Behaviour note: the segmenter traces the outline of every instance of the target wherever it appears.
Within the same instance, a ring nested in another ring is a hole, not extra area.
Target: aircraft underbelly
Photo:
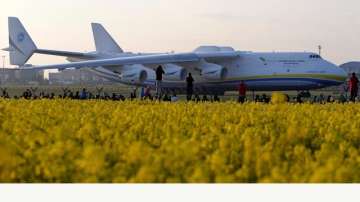
[[[277,78],[275,79],[259,79],[245,80],[247,86],[249,90],[260,91],[275,91],[298,90],[309,90],[323,88],[329,86],[337,85],[341,84],[340,82],[331,80],[327,80],[312,78],[313,79],[305,78]],[[194,84],[194,88],[200,90],[209,90],[213,89],[217,91],[230,91],[237,90],[238,86],[241,81],[239,80],[231,80],[233,81],[210,82],[201,82]],[[163,81],[163,88],[174,89],[186,89],[186,83],[175,82],[171,82]],[[144,85],[155,86],[155,82],[148,81]]]
[[[297,90],[309,90],[323,88],[329,86],[342,84],[340,82],[332,80],[328,80],[319,78],[258,78],[256,79],[244,79],[247,85],[249,90],[260,91],[274,91]],[[241,80],[237,79],[221,81],[201,81],[195,82],[194,86],[195,90],[200,91],[231,91],[236,90]],[[155,89],[155,80],[148,80],[140,84],[123,82],[120,78],[113,75],[107,75],[103,72],[99,72],[95,70],[93,72],[114,82],[121,83],[127,85],[145,86],[149,86]],[[163,81],[163,88],[170,90],[186,90],[186,82],[179,82]]]

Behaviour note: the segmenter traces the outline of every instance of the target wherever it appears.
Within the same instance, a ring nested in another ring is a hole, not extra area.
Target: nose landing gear
[[[310,99],[311,97],[311,93],[308,91],[302,91],[298,92],[298,94],[296,98],[296,102],[299,103],[303,103],[303,99]]]
[[[308,90],[306,91],[302,91],[298,92],[298,96],[302,98],[311,98],[312,95],[311,94]]]

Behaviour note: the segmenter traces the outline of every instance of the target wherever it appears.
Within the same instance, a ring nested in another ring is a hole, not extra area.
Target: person
[[[121,101],[125,101],[126,100],[125,95],[124,97],[121,93],[119,96],[119,100]]]
[[[171,100],[171,98],[166,92],[162,99],[164,102],[170,102]]]
[[[87,92],[85,88],[83,88],[80,94],[80,99],[84,100],[87,99]]]
[[[286,102],[290,102],[290,96],[287,94],[285,94],[286,98]]]
[[[144,100],[148,99],[151,100],[152,98],[151,94],[151,90],[150,86],[147,86],[145,90],[144,96]]]
[[[197,94],[195,94],[193,101],[198,103],[199,102],[201,101],[200,96]]]
[[[88,99],[92,100],[93,99],[95,98],[94,94],[90,92],[88,92]]]
[[[214,102],[220,102],[220,99],[216,93],[214,96]]]
[[[256,94],[255,99],[254,101],[258,103],[259,102],[261,102],[261,99],[259,95],[257,95]]]
[[[355,100],[358,95],[358,87],[359,81],[355,73],[352,73],[352,77],[351,77],[349,82],[350,96],[350,101],[355,102]]]
[[[209,100],[206,94],[204,94],[202,100],[202,102],[208,102]]]
[[[319,102],[318,101],[318,97],[316,96],[314,96],[312,100],[312,104]]]
[[[325,103],[325,96],[322,94],[321,93],[318,99],[318,103],[323,104]]]
[[[165,73],[161,65],[160,64],[156,70],[156,94],[158,98],[161,98],[161,92],[162,94],[161,90],[162,86],[163,74],[165,74]]]
[[[28,99],[31,99],[33,96],[32,91],[29,89],[27,89]]]
[[[327,99],[327,103],[333,103],[334,101],[333,97],[330,95],[329,95]]]
[[[44,92],[40,92],[39,97],[41,99],[43,99],[45,94]]]
[[[171,96],[171,102],[178,102],[179,100],[179,99],[174,91],[173,96]]]
[[[299,104],[302,104],[303,103],[301,94],[298,94],[296,98],[296,102]]]
[[[7,94],[7,89],[5,88],[3,89],[2,90],[2,97],[5,97]]]
[[[246,95],[247,87],[244,81],[241,81],[240,85],[239,86],[239,90],[238,88],[239,92],[239,96],[238,101],[240,103],[244,103],[246,98]]]
[[[138,94],[137,92],[138,88],[139,87],[134,87],[133,90],[133,96],[134,98],[132,99],[136,99]]]
[[[141,87],[140,95],[140,99],[143,100],[144,100],[145,94],[145,88],[143,87]]]
[[[270,102],[270,98],[265,94],[263,94],[261,100],[262,102],[268,104]]]
[[[343,104],[343,102],[344,104],[347,100],[344,94],[342,93],[339,98],[339,103]]]
[[[131,102],[132,101],[136,99],[136,93],[132,92],[131,91],[130,98]]]
[[[186,77],[187,87],[187,101],[191,101],[193,93],[193,86],[194,80],[191,73],[190,72],[187,78]]]
[[[55,99],[55,93],[51,93],[49,99]]]
[[[26,92],[25,90],[22,97],[25,99],[31,99],[32,95],[30,90],[28,89],[26,89]]]
[[[109,94],[105,92],[104,94],[104,98],[102,99],[106,100],[110,100],[110,98],[111,98]],[[136,99],[136,94],[134,94],[134,95]]]
[[[6,99],[10,98],[9,94],[6,88],[5,88],[3,89],[2,90],[2,97]]]
[[[112,98],[111,96],[112,101],[117,101],[118,99],[116,93],[112,93]]]

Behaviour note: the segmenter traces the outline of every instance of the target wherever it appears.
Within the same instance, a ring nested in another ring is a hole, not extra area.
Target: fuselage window
[[[321,56],[319,55],[310,55],[309,57],[312,59],[321,59]]]

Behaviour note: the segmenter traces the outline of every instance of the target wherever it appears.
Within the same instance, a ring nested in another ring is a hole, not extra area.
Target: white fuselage
[[[316,54],[312,53],[273,53],[239,52],[239,57],[231,59],[221,60],[214,59],[206,61],[213,64],[217,64],[227,68],[228,73],[226,79],[216,80],[212,80],[204,79],[198,67],[199,63],[188,63],[182,65],[187,67],[193,75],[195,79],[195,90],[200,91],[215,91],[222,92],[232,90],[236,90],[241,81],[245,81],[249,90],[260,91],[310,90],[343,84],[346,79],[347,74],[339,67],[323,59]],[[109,69],[107,68],[99,67],[91,70],[97,74],[110,80],[128,85],[141,86],[146,86],[155,87],[155,73],[152,69],[148,69],[148,76],[146,81],[139,83],[129,82],[123,81],[119,75],[122,67],[115,71],[114,68]],[[167,90],[182,90],[186,89],[186,81],[176,81],[164,80],[162,87]],[[120,55],[124,57],[138,55],[138,54],[127,53]],[[101,58],[110,58],[115,56],[106,55],[102,55]],[[68,61],[79,61],[73,58]]]
[[[232,47],[216,46],[200,46],[192,52],[182,53],[167,53],[141,54],[125,53],[101,24],[92,23],[96,52],[85,53],[40,49],[35,44],[18,18],[9,16],[9,48],[5,49],[10,52],[10,60],[12,65],[24,65],[34,53],[68,57],[69,62],[77,63],[38,66],[33,68],[38,70],[51,69],[82,68],[91,67],[90,70],[110,80],[129,85],[155,87],[155,70],[158,65],[163,65],[165,73],[162,88],[169,91],[186,89],[185,75],[190,71],[195,78],[195,91],[217,91],[222,92],[230,90],[235,90],[241,81],[245,81],[249,90],[269,91],[288,90],[309,90],[342,84],[346,79],[347,75],[344,70],[325,60],[315,53],[300,52],[296,53],[262,53],[235,51]]]

